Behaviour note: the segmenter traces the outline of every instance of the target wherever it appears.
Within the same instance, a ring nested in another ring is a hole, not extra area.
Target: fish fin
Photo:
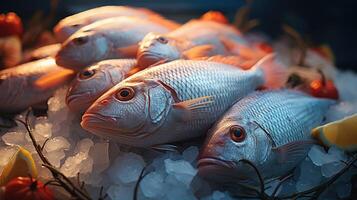
[[[206,57],[210,55],[210,53],[214,48],[214,46],[212,45],[198,45],[183,52],[183,56],[188,59],[192,59],[202,57]]]
[[[209,11],[207,12],[200,17],[201,20],[204,20],[211,21],[224,24],[228,24],[229,22],[229,21],[225,15],[221,12],[217,11]]]
[[[214,55],[216,56],[206,57],[196,58],[193,60],[203,60],[215,62],[221,63],[238,67],[242,69],[249,69],[258,61],[249,61],[239,56],[232,56]]]
[[[207,112],[209,112],[204,109],[207,108],[213,103],[214,103],[213,96],[202,96],[204,97],[199,97],[197,98],[179,102],[173,104],[173,108],[175,109],[177,115],[185,121],[192,119],[199,118],[200,118],[201,114],[207,114]]]
[[[311,146],[315,143],[313,140],[303,140],[301,141],[296,141],[288,143],[279,147],[273,148],[273,152],[275,153],[278,163],[284,164],[286,163],[291,164],[295,163],[304,159],[309,151]]]
[[[135,44],[133,45],[132,45],[124,47],[118,48],[117,50],[120,56],[127,58],[135,58],[137,54],[138,46],[139,45]]]
[[[266,53],[258,49],[249,47],[245,45],[228,38],[220,36],[220,40],[225,47],[227,51],[228,51],[233,54],[238,55],[246,59],[251,60],[251,59],[256,60],[261,58],[265,56],[266,54]]]
[[[41,90],[45,90],[55,86],[63,84],[73,78],[73,76],[75,73],[75,71],[68,69],[62,68],[58,70],[55,70],[40,77],[34,82],[34,85],[35,87],[40,89]]]
[[[141,71],[141,68],[137,67],[135,67],[131,69],[125,76],[126,78],[129,77],[138,72]]]
[[[269,89],[280,88],[284,86],[286,82],[287,76],[288,75],[287,70],[283,65],[276,61],[276,56],[273,52],[272,54],[269,54],[258,61],[252,68],[254,70],[262,70],[265,82],[264,80],[264,86]]]
[[[160,144],[152,146],[151,145],[151,149],[152,149],[156,151],[172,152],[178,152],[178,147],[176,145],[170,144]]]

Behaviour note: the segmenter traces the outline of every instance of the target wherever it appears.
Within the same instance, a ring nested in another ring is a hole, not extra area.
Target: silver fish
[[[154,21],[133,17],[116,17],[98,21],[82,28],[65,41],[62,45],[62,47],[56,56],[56,62],[58,65],[76,70],[80,70],[89,65],[102,60],[118,58],[135,58],[137,50],[137,43],[148,33],[154,31],[154,32],[165,33],[171,30],[171,29]]]
[[[61,44],[60,43],[56,43],[56,44],[47,45],[36,49],[26,55],[25,56],[24,60],[27,62],[33,61],[41,59],[48,57],[54,57],[60,49],[61,48]]]
[[[231,55],[232,52],[228,46],[236,45],[236,43],[247,44],[241,33],[235,28],[229,25],[207,20],[192,20],[171,32],[166,34],[152,33],[149,34],[144,37],[140,44],[137,58],[139,66],[146,67],[163,60],[168,61],[179,59],[186,59],[203,56],[211,56],[219,54],[222,55]]]
[[[54,28],[54,32],[56,37],[59,42],[63,42],[79,29],[85,26],[95,22],[101,20],[114,17],[126,16],[130,16],[142,18],[146,19],[154,16],[161,17],[160,15],[154,12],[144,8],[138,8],[126,6],[103,6],[84,11],[67,17],[61,20]]]
[[[48,99],[52,95],[54,91],[72,78],[73,71],[57,66],[53,58],[47,58],[27,63],[8,69],[0,71],[0,113],[14,113],[22,111],[30,106],[38,103],[42,103]],[[45,87],[42,87],[41,77],[50,73],[56,73],[60,78],[55,80],[51,80],[45,83]]]
[[[315,98],[297,91],[289,90],[276,90],[251,93],[231,107],[212,128],[203,147],[198,163],[200,175],[206,179],[225,183],[233,180],[244,181],[251,179],[258,178],[252,167],[241,161],[248,160],[256,166],[265,179],[280,177],[286,174],[305,158],[310,148],[313,143],[310,134],[311,129],[317,126],[322,122],[329,107],[336,102],[332,100]]]
[[[73,80],[66,97],[66,102],[69,108],[74,111],[83,112],[98,98],[105,92],[128,76],[129,71],[133,69],[136,65],[136,59],[113,59],[111,60],[105,60],[97,63],[89,67],[78,73],[77,77]]]
[[[183,140],[199,136],[205,133],[210,126],[236,101],[264,84],[268,85],[280,82],[283,74],[279,65],[275,64],[273,56],[268,56],[250,70],[244,71],[235,66],[212,61],[190,60],[179,60],[146,69],[131,76],[115,86],[100,97],[83,115],[81,124],[83,128],[95,134],[117,139],[121,143],[145,147],[153,145]]]

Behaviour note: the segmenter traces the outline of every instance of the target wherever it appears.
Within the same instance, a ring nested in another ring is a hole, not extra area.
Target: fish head
[[[73,17],[69,17],[62,20],[54,27],[53,31],[56,38],[59,42],[63,42],[67,39],[73,34],[81,28],[90,23],[80,19],[74,19]]]
[[[85,67],[95,62],[103,59],[110,49],[110,45],[107,39],[101,34],[97,34],[95,31],[88,29],[89,30],[79,31],[74,34],[63,43],[61,48],[58,52],[56,56],[56,63],[63,67],[74,69],[79,71]]]
[[[170,61],[178,59],[181,57],[180,45],[176,39],[171,37],[160,34],[153,33],[151,32],[146,35],[140,43],[137,55],[138,65],[142,67],[147,67],[161,61]]]
[[[86,111],[82,118],[81,126],[85,129],[97,135],[105,136],[110,138],[114,138],[123,143],[135,145],[136,141],[142,138],[145,139],[154,135],[155,130],[161,127],[171,109],[172,99],[171,95],[161,84],[154,80],[136,81],[124,81],[118,84],[105,93]]]
[[[98,63],[98,64],[88,67],[78,73],[76,77],[73,81],[67,93],[66,98],[66,102],[69,108],[74,111],[84,112],[90,105],[104,93],[116,84],[125,78],[123,73],[120,72],[120,68],[108,63]]]
[[[271,147],[269,140],[266,134],[255,122],[243,119],[235,120],[237,119],[226,119],[219,123],[212,129],[200,154],[199,161],[198,160],[199,173],[202,177],[207,178],[213,181],[228,181],[233,179],[236,181],[246,181],[255,175],[252,167],[244,161],[248,161],[257,166],[265,162],[269,154]],[[212,177],[211,174],[215,174]]]

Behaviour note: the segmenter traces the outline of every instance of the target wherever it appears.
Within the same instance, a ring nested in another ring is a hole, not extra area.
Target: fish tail
[[[252,70],[258,70],[263,72],[264,82],[264,88],[274,89],[283,87],[285,85],[287,77],[287,70],[283,65],[279,63],[275,60],[276,56],[273,52],[260,60],[252,67]]]

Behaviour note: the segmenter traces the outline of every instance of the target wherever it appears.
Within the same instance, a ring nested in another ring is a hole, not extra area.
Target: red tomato
[[[47,187],[43,185],[43,183],[37,180],[29,178],[30,177],[18,177],[11,180],[11,181],[6,184],[4,194],[4,200],[54,200],[53,194],[51,190]]]
[[[22,32],[23,34],[23,29],[21,20],[15,13],[11,12],[6,14],[0,14],[0,37],[4,37],[14,35],[21,36]]]
[[[310,93],[312,96],[324,98],[336,99],[336,101],[339,97],[339,95],[337,89],[334,84],[331,80],[327,80],[325,83],[321,80],[315,80],[310,83]]]

